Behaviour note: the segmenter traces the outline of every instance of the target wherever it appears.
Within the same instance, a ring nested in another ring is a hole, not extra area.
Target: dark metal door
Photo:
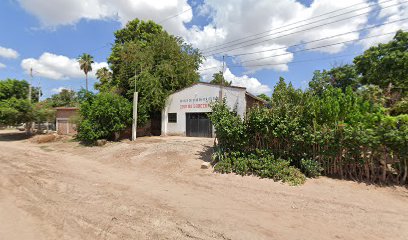
[[[151,114],[151,135],[156,136],[160,136],[161,134],[161,112],[155,112]]]
[[[207,113],[186,113],[186,135],[192,137],[212,137],[212,125],[210,119],[208,118]]]

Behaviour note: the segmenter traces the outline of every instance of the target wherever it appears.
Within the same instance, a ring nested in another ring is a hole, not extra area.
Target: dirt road
[[[171,137],[165,138],[142,138],[134,142],[110,143],[102,147],[84,147],[74,142],[59,142],[38,144],[0,130],[0,240],[23,239],[286,239],[408,239],[408,191],[403,188],[384,188],[325,178],[310,180],[303,186],[292,187],[264,179],[216,174],[210,169],[200,169],[201,162],[209,157],[212,139]]]

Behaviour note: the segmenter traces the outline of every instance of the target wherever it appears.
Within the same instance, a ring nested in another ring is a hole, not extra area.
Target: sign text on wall
[[[218,99],[218,97],[196,97],[198,98],[194,98],[180,99],[180,109],[191,109],[196,108],[194,109],[210,108],[209,103],[213,101],[217,101]]]

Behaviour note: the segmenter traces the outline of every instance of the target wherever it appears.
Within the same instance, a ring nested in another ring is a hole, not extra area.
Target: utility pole
[[[40,79],[38,79],[38,102],[40,102],[40,99],[42,95],[42,92]]]
[[[223,54],[223,59],[222,72],[222,76],[220,84],[220,94],[219,101],[222,102],[223,102],[223,95],[224,97],[223,93],[224,81],[224,77],[225,61],[225,57]]]
[[[32,85],[33,74],[33,70],[34,69],[30,68],[30,79],[28,93],[28,99],[29,103],[31,103],[32,93],[32,88],[31,84]],[[33,123],[31,121],[27,121],[29,122],[26,122],[26,127],[25,125],[26,130],[26,134],[31,134],[32,132],[33,127]]]
[[[32,93],[32,84],[33,74],[33,70],[34,69],[30,68],[30,81],[29,86],[28,99],[31,104],[32,95],[31,97]]]
[[[135,70],[135,76],[134,74],[135,81],[135,89],[133,99],[133,115],[132,132],[132,141],[135,141],[137,136],[137,113],[138,97],[138,93],[136,87],[136,80],[137,76],[136,69]]]

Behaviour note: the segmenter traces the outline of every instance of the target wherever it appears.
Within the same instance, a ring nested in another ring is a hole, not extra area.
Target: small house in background
[[[75,123],[72,122],[77,115],[78,117],[78,108],[74,107],[57,107],[56,109],[55,107],[56,113],[56,130],[58,134],[63,135],[73,135],[77,133]]]
[[[248,110],[256,106],[266,106],[266,101],[248,93],[244,87],[228,86],[221,87],[218,85],[200,82],[171,94],[167,99],[165,107],[162,112],[161,121],[161,132],[163,136],[170,135],[175,135],[197,137],[210,137],[214,136],[214,129],[208,115],[212,111],[210,106],[211,102],[217,101],[222,94],[222,98],[225,99],[227,105],[231,110],[234,109],[241,118],[244,118]]]

